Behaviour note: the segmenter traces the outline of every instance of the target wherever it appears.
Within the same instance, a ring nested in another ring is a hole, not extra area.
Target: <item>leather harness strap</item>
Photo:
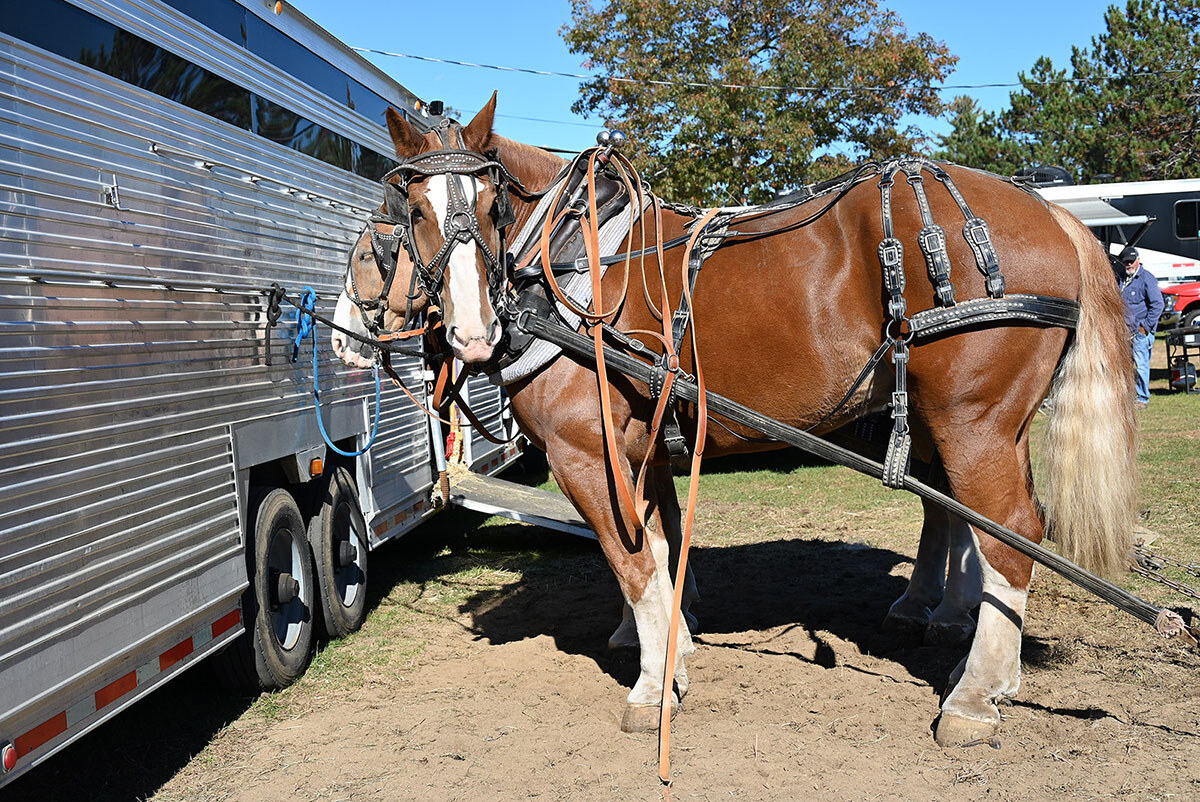
[[[985,278],[986,291],[989,297],[998,299],[1004,296],[1006,282],[999,269],[998,256],[991,241],[988,225],[983,219],[973,214],[969,206],[947,171],[934,162],[922,162],[922,166],[933,174],[936,179],[944,185],[964,216],[965,222],[962,230],[963,236],[974,255],[977,267]]]
[[[720,245],[733,212],[711,210],[696,225],[685,256],[686,271],[683,280],[687,292],[681,292],[679,305],[671,318],[671,340],[677,348],[681,346],[692,315],[690,300],[704,262]],[[688,450],[678,419],[673,394],[669,394],[663,420],[664,441],[671,459],[677,461],[687,458]],[[668,363],[668,353],[663,353],[662,368],[664,373],[672,369]],[[652,397],[656,397],[664,389],[660,386],[657,392],[651,387]]]
[[[941,226],[934,222],[921,175],[922,167],[921,162],[903,162],[902,167],[914,192],[922,219],[923,227],[918,234],[918,243],[924,257],[929,275],[935,286],[936,305],[950,307],[955,306],[954,288],[950,280],[951,266],[946,247],[945,233]]]
[[[882,479],[884,484],[893,488],[900,488],[911,463],[911,436],[908,421],[908,403],[906,377],[908,358],[908,340],[903,330],[906,325],[905,277],[903,261],[903,245],[894,235],[891,201],[891,192],[896,172],[900,169],[900,165],[894,161],[883,168],[879,182],[884,237],[878,249],[885,289],[888,294],[888,310],[890,317],[887,327],[885,343],[890,344],[895,372],[895,386],[891,400],[892,431],[887,448]]]

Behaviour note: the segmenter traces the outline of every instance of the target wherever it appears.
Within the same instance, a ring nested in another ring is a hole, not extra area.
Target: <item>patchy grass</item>
[[[81,778],[117,770],[99,765],[105,754],[126,753],[135,764],[120,781],[107,774],[108,790],[119,784],[121,798],[200,800],[230,798],[221,778],[236,775],[245,759],[275,726],[289,726],[296,717],[366,694],[402,698],[407,676],[419,666],[434,663],[455,647],[439,635],[447,625],[471,630],[471,607],[483,611],[489,594],[499,600],[530,587],[558,591],[613,580],[595,543],[459,511],[448,511],[399,542],[372,554],[368,619],[359,633],[321,646],[306,674],[291,689],[233,702],[190,676],[174,683],[84,740],[59,762]],[[918,499],[846,469],[821,464],[793,450],[710,461],[702,478],[695,545],[701,548],[777,543],[779,560],[792,559],[798,542],[861,543],[906,555],[915,554],[922,513]],[[1024,665],[1032,678],[1073,664],[1105,671],[1110,680],[1146,685],[1174,658],[1153,639],[1144,626],[1047,571],[1040,571],[1034,583]],[[1200,396],[1167,392],[1160,340],[1150,409],[1139,413],[1143,524],[1161,536],[1153,549],[1188,562],[1199,561]],[[88,798],[86,785],[43,772],[43,779],[14,785],[30,799]],[[1120,583],[1155,604],[1177,606],[1193,603],[1161,585],[1128,573]],[[960,786],[985,785],[997,766],[971,753],[949,779]],[[1045,634],[1047,620],[1071,621],[1072,637],[1051,638]],[[1133,660],[1101,662],[1105,652],[1132,641],[1137,647],[1120,646]],[[1198,588],[1200,579],[1170,566],[1163,573]],[[525,476],[525,482],[553,489],[553,478]],[[910,569],[901,561],[892,568],[894,583]],[[686,497],[687,477],[676,477],[681,497]],[[189,732],[185,723],[199,720],[204,723]]]
[[[259,697],[239,723],[218,738],[250,738],[257,727],[298,715],[316,703],[358,692],[364,683],[395,685],[408,669],[426,659],[431,628],[450,620],[469,628],[469,616],[461,612],[482,594],[511,592],[523,584],[553,587],[602,580],[609,572],[593,543],[512,525],[509,521],[452,510],[395,546],[391,567],[371,578],[375,593],[382,592],[361,632],[321,648],[307,674],[291,690]],[[917,498],[885,488],[879,481],[790,450],[710,461],[701,480],[696,545],[717,547],[791,538],[860,542],[913,555],[923,514]],[[1200,397],[1168,392],[1164,378],[1152,382],[1153,400],[1148,410],[1138,413],[1142,435],[1139,458],[1144,523],[1161,536],[1154,549],[1187,561],[1200,560],[1200,545],[1194,524],[1200,511],[1196,481],[1200,471]],[[1143,626],[1111,607],[1095,603],[1087,594],[1047,571],[1040,571],[1030,604],[1036,616],[1087,616],[1078,638],[1041,644],[1037,637],[1027,638],[1026,669],[1052,671],[1064,664],[1095,661],[1098,648]],[[1177,606],[1188,601],[1160,585],[1129,573],[1121,583],[1156,604]],[[987,760],[965,765],[952,782],[966,784],[985,782],[991,765]],[[538,475],[521,477],[526,483],[554,490],[553,478]],[[1163,571],[1177,580],[1200,586],[1200,580],[1176,568]],[[1130,681],[1147,670],[1141,663],[1129,662]],[[686,498],[688,477],[675,478],[680,497]],[[1035,446],[1044,418],[1035,420]]]

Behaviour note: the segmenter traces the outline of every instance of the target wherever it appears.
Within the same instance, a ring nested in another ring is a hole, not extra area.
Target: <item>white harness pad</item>
[[[506,385],[528,376],[561,354],[562,348],[543,340],[535,339],[526,350],[515,362],[499,371],[488,375],[494,385]],[[633,221],[633,206],[631,202],[601,227],[599,234],[599,258],[614,255],[627,238]],[[510,249],[513,253],[521,253],[535,236],[540,236],[544,218],[558,193],[561,182],[548,190],[539,203],[529,221],[513,240]],[[592,281],[590,273],[574,273],[562,288],[567,297],[580,308],[585,308],[592,302]],[[555,299],[557,313],[569,328],[574,329],[580,324],[580,318]],[[650,204],[647,195],[642,211]],[[601,266],[602,276],[608,267]]]

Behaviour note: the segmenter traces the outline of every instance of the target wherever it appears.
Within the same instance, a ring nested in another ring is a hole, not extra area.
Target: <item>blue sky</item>
[[[408,0],[295,0],[294,6],[349,45],[456,60],[581,74],[580,57],[568,52],[558,32],[571,13],[567,0],[416,2]],[[1011,0],[983,3],[906,0],[881,0],[904,20],[910,32],[927,32],[961,58],[947,84],[1013,82],[1020,70],[1028,70],[1039,55],[1050,56],[1057,67],[1067,65],[1072,45],[1085,46],[1103,29],[1103,12],[1111,3],[1104,0]],[[497,71],[370,55],[369,59],[423,99],[442,99],[469,118],[495,90],[499,90],[497,132],[531,144],[578,150],[592,144],[600,123],[572,114],[569,108],[578,95],[578,80]],[[957,93],[973,94],[985,108],[996,109],[1006,105],[1009,89],[983,89]],[[943,122],[930,119],[913,120],[935,134],[949,129]]]

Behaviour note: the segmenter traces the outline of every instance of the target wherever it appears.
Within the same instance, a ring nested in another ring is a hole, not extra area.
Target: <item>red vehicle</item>
[[[1190,327],[1200,325],[1200,280],[1174,285],[1163,288],[1164,308],[1160,328],[1167,325],[1176,325],[1182,327]]]

